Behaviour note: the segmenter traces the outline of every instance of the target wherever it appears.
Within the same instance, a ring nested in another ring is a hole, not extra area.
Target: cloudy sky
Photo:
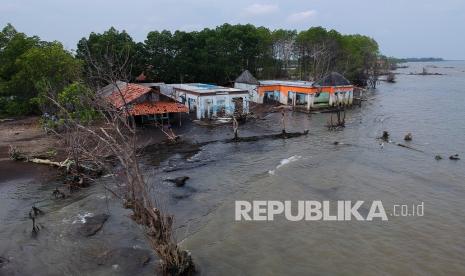
[[[447,59],[465,59],[465,0],[281,0],[236,0],[232,1],[212,0],[78,0],[0,0],[0,23],[2,27],[8,22],[13,24],[17,29],[30,35],[37,35],[46,40],[60,40],[69,49],[74,49],[78,40],[92,32],[101,32],[113,26],[120,30],[125,29],[136,41],[143,41],[148,31],[165,29],[174,30],[179,29],[188,31],[211,27],[225,23],[250,23],[271,28],[282,28],[302,30],[314,26],[321,26],[347,34],[354,33],[369,35],[377,40],[384,54],[399,57],[419,57],[428,56],[443,57]]]

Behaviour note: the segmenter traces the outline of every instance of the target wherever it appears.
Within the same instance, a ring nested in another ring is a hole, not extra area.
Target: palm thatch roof
[[[246,70],[241,73],[241,75],[234,81],[237,83],[254,84],[259,84],[258,80],[247,70]]]
[[[332,72],[327,75],[313,84],[315,86],[344,86],[351,85],[350,81],[345,78],[342,74],[336,72]]]

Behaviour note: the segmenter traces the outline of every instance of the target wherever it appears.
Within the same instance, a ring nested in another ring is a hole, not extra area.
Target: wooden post
[[[238,123],[235,116],[233,116],[233,125],[234,135],[234,139],[237,140],[238,138]]]
[[[281,118],[282,126],[282,133],[284,134],[286,133],[285,120],[285,112],[286,111],[282,110],[282,120]]]

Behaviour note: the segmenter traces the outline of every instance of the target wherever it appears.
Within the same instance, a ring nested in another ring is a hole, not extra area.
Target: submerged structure
[[[210,84],[196,83],[188,83],[184,84],[169,84],[161,85],[160,87],[162,94],[168,95],[172,98],[184,104],[190,113],[194,114],[196,119],[210,119],[234,116],[239,117],[248,113],[249,109],[249,94],[248,90],[242,89],[219,86]]]
[[[354,86],[343,76],[337,72],[332,72],[316,82],[301,81],[265,80],[257,81],[248,71],[244,71],[235,81],[235,87],[248,90],[251,97],[251,101],[258,103],[274,103],[288,105],[306,110],[336,106],[341,106],[352,105],[353,99]]]

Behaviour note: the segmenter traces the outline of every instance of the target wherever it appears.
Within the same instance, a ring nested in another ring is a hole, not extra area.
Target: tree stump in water
[[[383,131],[383,133],[381,137],[382,140],[387,141],[389,140],[389,132],[387,131]]]

